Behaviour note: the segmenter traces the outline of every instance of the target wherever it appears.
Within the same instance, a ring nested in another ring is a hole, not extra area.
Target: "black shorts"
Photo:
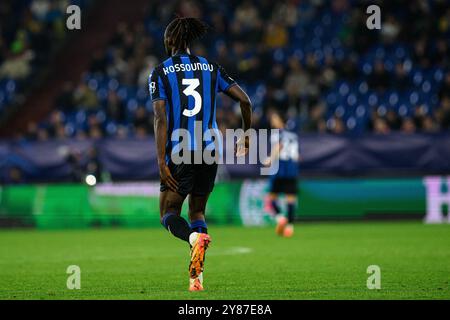
[[[202,196],[207,195],[213,191],[218,166],[217,163],[211,164],[181,164],[177,165],[170,161],[168,165],[170,171],[175,180],[178,182],[178,193],[184,196],[191,194]],[[161,183],[160,191],[163,192],[169,189],[165,184]]]
[[[295,178],[273,178],[273,180],[271,180],[270,191],[271,193],[275,193],[292,194],[297,195],[298,188],[297,187],[297,179]]]

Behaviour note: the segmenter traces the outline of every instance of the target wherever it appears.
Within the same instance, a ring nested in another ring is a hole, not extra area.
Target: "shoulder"
[[[157,65],[152,69],[150,73],[149,78],[152,78],[154,76],[159,76],[161,73],[161,71],[164,66],[164,64],[167,60]]]
[[[196,55],[191,55],[191,57],[193,57],[199,61],[201,63],[206,64],[211,66],[216,70],[220,68],[220,65],[216,62],[209,59],[205,57]]]
[[[202,56],[196,55],[190,55],[190,57],[193,57],[205,63],[211,64],[215,64],[214,62],[207,58]]]

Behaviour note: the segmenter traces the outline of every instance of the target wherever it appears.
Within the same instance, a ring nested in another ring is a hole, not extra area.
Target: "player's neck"
[[[190,55],[190,49],[188,48],[184,49],[181,49],[174,52],[173,56],[179,55],[182,54],[186,54]]]

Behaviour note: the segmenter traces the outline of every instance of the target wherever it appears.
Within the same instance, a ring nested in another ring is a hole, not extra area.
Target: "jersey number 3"
[[[200,84],[200,83],[199,79],[182,79],[182,83],[183,85],[187,85],[187,88],[182,92],[187,96],[192,96],[194,99],[195,104],[193,109],[186,109],[183,111],[183,115],[188,117],[192,117],[199,113],[201,109],[202,103],[202,98],[200,94],[196,91],[195,90]]]

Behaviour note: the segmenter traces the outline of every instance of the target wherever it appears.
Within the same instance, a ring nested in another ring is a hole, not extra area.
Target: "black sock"
[[[279,214],[281,212],[277,202],[276,200],[272,200],[271,204],[273,209],[275,213],[275,214]]]
[[[293,203],[288,203],[288,223],[292,223],[294,222],[295,210],[295,204]]]
[[[192,232],[190,227],[186,220],[180,216],[170,213],[168,213],[163,216],[162,221],[163,226],[171,233],[176,237],[189,243],[189,237]]]

